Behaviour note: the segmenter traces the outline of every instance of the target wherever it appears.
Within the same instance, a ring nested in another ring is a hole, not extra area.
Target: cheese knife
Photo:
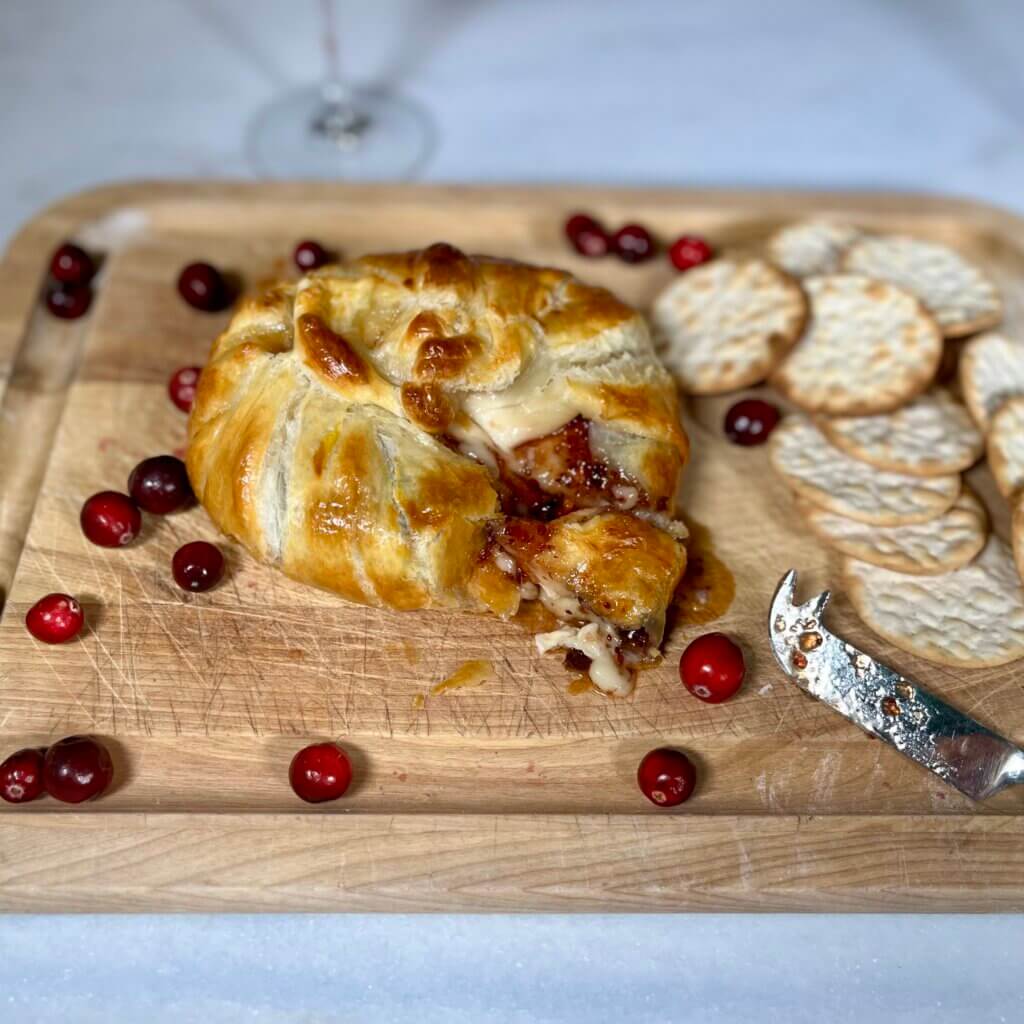
[[[768,625],[771,648],[780,666],[805,692],[817,698],[872,735],[884,741],[972,799],[983,800],[1012,784],[1024,782],[1024,750],[947,704],[914,682],[825,629],[821,619],[831,594],[828,590],[802,604],[794,603],[797,574],[791,569],[780,581],[771,604]]]

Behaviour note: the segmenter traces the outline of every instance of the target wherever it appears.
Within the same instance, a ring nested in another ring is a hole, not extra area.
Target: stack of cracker
[[[999,665],[1024,657],[1024,346],[990,330],[1003,318],[998,288],[982,271],[945,245],[908,237],[870,234],[850,225],[819,220],[789,225],[770,238],[767,260],[718,260],[680,276],[655,301],[653,317],[665,361],[688,394],[719,394],[767,381],[796,408],[770,437],[770,460],[813,533],[842,556],[846,589],[857,612],[870,627],[902,649],[941,664],[970,667]],[[996,482],[1014,506],[1014,551],[991,532],[986,508],[960,475],[986,453]],[[967,407],[935,383],[947,341],[985,332],[967,343],[960,364],[960,384]]]

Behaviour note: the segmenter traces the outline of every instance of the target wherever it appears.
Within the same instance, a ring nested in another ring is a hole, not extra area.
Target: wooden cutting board
[[[782,221],[816,211],[950,242],[989,269],[1004,289],[1010,333],[1024,331],[1024,222],[1004,212],[965,202],[914,196],[217,183],[123,185],[72,198],[41,214],[14,239],[0,271],[0,361],[6,370],[0,433],[0,585],[8,595],[0,630],[0,751],[83,731],[101,735],[114,751],[118,783],[104,800],[77,811],[48,800],[4,810],[0,839],[0,907],[23,910],[323,910],[1024,909],[1024,793],[1009,791],[978,807],[798,691],[774,666],[766,639],[767,603],[782,572],[796,566],[808,593],[838,579],[838,566],[802,526],[761,449],[738,449],[722,440],[723,401],[702,401],[686,410],[694,451],[685,504],[735,578],[736,598],[716,626],[738,636],[749,650],[747,685],[735,700],[714,708],[684,693],[677,678],[679,652],[704,626],[683,623],[670,635],[663,666],[644,674],[631,699],[572,692],[557,658],[540,658],[524,625],[453,613],[393,613],[358,607],[287,580],[224,542],[230,572],[208,595],[184,595],[170,579],[170,555],[185,540],[217,537],[201,509],[147,522],[141,540],[122,552],[95,548],[79,532],[81,500],[98,489],[121,488],[138,459],[184,445],[186,419],[166,398],[166,378],[179,365],[201,362],[227,316],[196,313],[175,294],[176,275],[185,262],[206,259],[250,282],[287,269],[295,240],[313,236],[349,255],[447,240],[464,248],[564,266],[644,308],[672,273],[664,259],[635,267],[576,257],[560,233],[566,212],[584,207],[613,224],[640,220],[666,238],[686,230],[708,235],[720,249],[749,253]],[[894,650],[862,626],[839,593],[829,618],[832,628],[1009,736],[1024,740],[1024,665],[977,671],[946,670]],[[51,248],[71,235],[106,253],[94,306],[81,322],[59,323],[38,307]],[[292,796],[286,780],[289,757],[309,738],[339,738],[354,757],[357,782],[344,801],[314,810]],[[640,796],[633,778],[642,753],[659,744],[684,747],[700,766],[700,791],[679,812],[660,812]],[[77,643],[45,649],[24,632],[24,611],[52,589],[79,595],[92,628]],[[431,689],[470,659],[487,659],[494,671],[481,686],[436,693]],[[1006,516],[984,467],[971,474],[1005,535]]]

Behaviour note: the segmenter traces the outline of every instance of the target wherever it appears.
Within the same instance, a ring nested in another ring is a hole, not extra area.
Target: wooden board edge
[[[1024,908],[1024,820],[916,816],[843,816],[809,817],[658,815],[633,816],[253,814],[28,813],[7,816],[0,837],[0,910],[7,912],[305,912],[328,911],[448,912],[654,912],[672,911],[1021,912]]]
[[[670,185],[576,184],[571,182],[399,183],[296,181],[258,181],[239,179],[188,181],[143,179],[94,187],[65,196],[36,212],[16,230],[0,256],[0,269],[31,248],[40,237],[59,238],[58,231],[72,232],[77,225],[127,206],[145,208],[162,202],[227,200],[235,203],[248,197],[275,197],[284,201],[311,202],[347,196],[354,198],[424,200],[439,197],[455,200],[466,198],[484,199],[497,195],[526,203],[545,199],[577,205],[606,200],[622,203],[670,202],[676,204],[705,204],[775,214],[798,205],[812,211],[844,206],[860,206],[882,212],[940,215],[967,218],[990,227],[994,231],[1024,237],[1024,213],[971,196],[913,190],[807,189],[788,187],[703,187]]]
[[[308,203],[346,196],[365,202],[400,201],[404,202],[477,200],[481,202],[493,197],[526,205],[548,202],[567,210],[611,203],[622,207],[632,204],[706,205],[771,216],[793,216],[793,207],[800,206],[803,215],[840,212],[845,207],[858,207],[876,214],[944,216],[951,219],[967,219],[993,233],[1008,235],[1024,245],[1024,213],[970,196],[909,190],[805,189],[786,187],[706,187],[670,185],[574,184],[570,182],[500,183],[400,183],[296,181],[265,182],[220,180],[199,182],[140,181],[98,190],[97,195],[108,203],[122,191],[121,201],[140,205],[225,199],[236,202],[248,195],[288,202]]]
[[[0,279],[8,292],[17,298],[5,306],[0,331],[0,377],[6,378],[15,360],[37,302],[52,252],[61,241],[73,235],[76,229],[84,223],[112,213],[125,205],[149,194],[149,188],[144,183],[101,186],[63,197],[40,210],[20,225],[4,246],[0,259]]]

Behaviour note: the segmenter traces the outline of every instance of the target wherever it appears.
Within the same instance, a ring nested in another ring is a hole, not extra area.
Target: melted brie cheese
[[[626,696],[632,691],[633,685],[630,675],[620,667],[613,652],[614,636],[610,628],[591,621],[581,627],[566,626],[550,632],[536,635],[535,640],[539,652],[543,654],[555,648],[571,648],[579,651],[591,659],[589,675],[594,684],[603,691],[618,696]]]
[[[547,436],[565,425],[581,411],[568,393],[563,381],[556,386],[551,377],[551,369],[546,360],[539,360],[508,387],[500,392],[468,392],[463,398],[463,407],[467,413],[501,451],[509,453],[520,444]]]

